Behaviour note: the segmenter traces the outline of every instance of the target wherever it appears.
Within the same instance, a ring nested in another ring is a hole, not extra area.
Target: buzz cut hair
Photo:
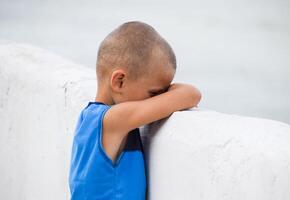
[[[100,43],[97,55],[96,72],[98,83],[102,84],[105,78],[110,74],[108,74],[114,67],[122,67],[127,69],[130,79],[135,80],[142,76],[148,76],[153,69],[149,66],[151,58],[154,56],[161,56],[167,60],[168,66],[176,71],[176,58],[174,52],[169,44],[152,26],[140,21],[129,21],[119,26],[107,35],[101,43]]]

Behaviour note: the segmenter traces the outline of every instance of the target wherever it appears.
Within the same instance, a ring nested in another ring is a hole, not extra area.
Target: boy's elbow
[[[198,105],[201,100],[202,96],[201,92],[199,92],[197,99],[196,107]]]
[[[194,107],[198,105],[201,100],[202,96],[201,92],[197,89],[198,88],[193,87],[192,99],[191,104],[192,102],[192,107]]]

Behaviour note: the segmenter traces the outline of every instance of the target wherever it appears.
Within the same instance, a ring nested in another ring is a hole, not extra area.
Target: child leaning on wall
[[[179,83],[171,83],[174,77],[176,69],[176,60],[174,52],[167,42],[151,25],[138,21],[131,21],[121,25],[110,33],[99,46],[96,69],[98,87],[95,101],[89,102],[81,111],[74,134],[69,175],[69,184],[72,200],[145,200],[147,196],[147,171],[144,158],[144,153],[139,131],[139,127],[167,117],[176,111],[182,110],[196,106],[201,99],[201,92],[192,85]]]

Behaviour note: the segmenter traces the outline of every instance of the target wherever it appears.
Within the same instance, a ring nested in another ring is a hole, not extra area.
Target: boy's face
[[[174,77],[175,73],[175,69],[171,67],[157,66],[152,68],[153,69],[149,76],[150,77],[143,77],[134,82],[130,80],[127,79],[123,82],[122,87],[120,90],[122,91],[119,95],[114,98],[115,103],[119,103],[127,101],[143,100],[149,98],[167,91]]]
[[[133,96],[129,96],[132,98],[136,100],[140,100],[152,97],[159,94],[163,93],[167,91],[174,77],[175,71],[173,68],[169,68],[165,69],[161,67],[155,69],[154,70],[150,75],[149,77],[145,77],[141,79],[136,83],[135,84],[133,83],[131,88],[130,88],[132,92],[131,92]]]

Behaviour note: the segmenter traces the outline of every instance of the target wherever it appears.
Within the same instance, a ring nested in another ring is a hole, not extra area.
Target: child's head
[[[175,55],[172,49],[165,39],[161,37],[157,31],[154,28],[147,24],[139,21],[132,21],[123,24],[111,32],[101,43],[98,50],[96,70],[98,83],[98,96],[103,99],[105,99],[113,104],[125,101],[145,99],[156,94],[164,92],[169,86],[175,74],[176,68],[176,60]]]

